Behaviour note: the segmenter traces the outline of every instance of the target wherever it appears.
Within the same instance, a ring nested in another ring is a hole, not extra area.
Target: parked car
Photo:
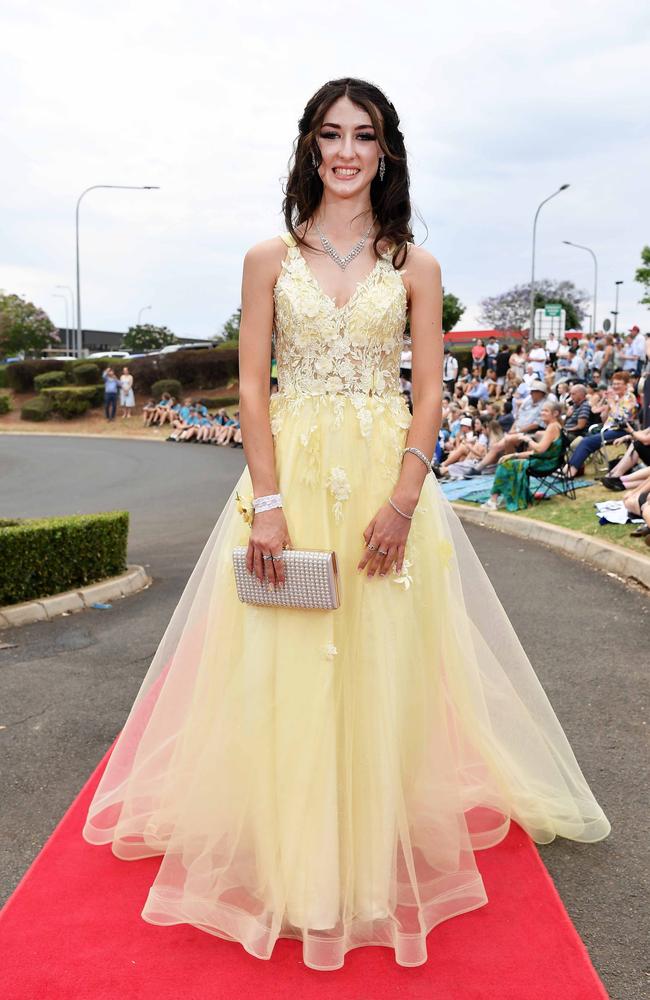
[[[85,356],[88,360],[108,357],[113,358],[128,358],[130,355],[128,351],[120,350],[94,352]]]

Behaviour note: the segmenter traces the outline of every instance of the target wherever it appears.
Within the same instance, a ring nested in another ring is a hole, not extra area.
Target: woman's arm
[[[554,424],[550,424],[544,430],[538,441],[526,435],[524,437],[530,448],[530,453],[544,453],[557,438],[559,433],[558,425]]]
[[[417,447],[429,458],[433,455],[442,419],[442,376],[443,354],[442,317],[442,291],[440,267],[436,259],[421,248],[409,247],[407,261],[408,289],[410,297],[410,325],[412,345],[412,392],[413,412],[406,445]],[[393,563],[398,573],[402,570],[406,540],[410,527],[410,519],[397,512],[387,500],[364,531],[366,546],[358,566],[360,572],[368,565],[368,576],[385,575]],[[399,477],[390,497],[406,515],[413,515],[428,468],[414,453],[404,453]],[[386,551],[386,556],[377,555],[377,549]],[[368,542],[376,549],[367,549]]]
[[[429,458],[433,455],[442,419],[442,376],[443,354],[441,269],[437,260],[427,252],[418,247],[410,267],[410,324],[412,347],[412,391],[413,413],[406,444],[421,449]],[[421,460],[411,452],[403,456],[401,472],[392,496],[396,504],[410,513],[415,509],[427,471]]]
[[[277,237],[255,245],[244,256],[241,298],[242,305],[239,340],[239,405],[242,440],[255,498],[278,493],[274,448],[269,415],[271,345],[274,316],[273,290],[286,248]],[[263,561],[263,555],[271,553],[277,555],[290,540],[282,507],[254,514],[246,562],[248,569],[263,580],[266,574],[272,582],[282,583],[284,579],[283,562]],[[265,567],[267,562],[270,567],[267,575]]]

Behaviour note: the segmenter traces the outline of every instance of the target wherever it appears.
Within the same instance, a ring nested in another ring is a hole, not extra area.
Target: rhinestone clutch
[[[272,587],[266,580],[262,582],[246,568],[246,545],[233,548],[233,565],[238,597],[242,602],[251,604],[312,609],[333,610],[340,606],[336,552],[329,550],[306,550],[288,549],[282,550],[285,569],[285,583],[279,587]]]

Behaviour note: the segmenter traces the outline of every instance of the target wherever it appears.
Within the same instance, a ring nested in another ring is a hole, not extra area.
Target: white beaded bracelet
[[[257,513],[277,508],[283,506],[281,494],[273,494],[253,499],[253,508],[256,514]]]

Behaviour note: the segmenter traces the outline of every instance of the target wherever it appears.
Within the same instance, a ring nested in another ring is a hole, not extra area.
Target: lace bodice
[[[406,320],[406,290],[398,271],[393,266],[389,250],[379,258],[370,274],[358,284],[350,298],[341,308],[323,291],[292,236],[287,232],[281,236],[289,248],[282,264],[282,269],[274,288],[275,319],[274,338],[279,392],[285,396],[336,394],[392,395],[400,393],[399,374],[403,336]]]

